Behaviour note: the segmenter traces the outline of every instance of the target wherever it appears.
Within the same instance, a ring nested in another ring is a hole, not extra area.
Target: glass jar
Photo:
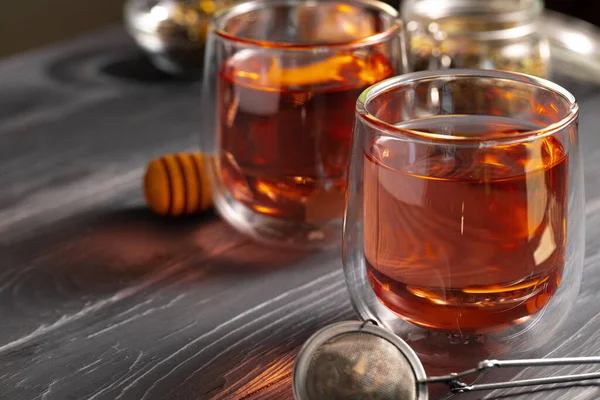
[[[203,69],[206,38],[208,25],[214,13],[240,2],[236,0],[126,0],[124,7],[124,13],[125,27],[141,49],[146,53],[155,67],[170,75],[190,77],[200,77]]]
[[[410,65],[414,71],[453,68],[468,68],[495,69],[525,73],[545,78],[549,77],[549,45],[547,40],[538,28],[544,6],[542,0],[404,0],[401,7],[402,15],[407,24],[407,32],[410,37]]]

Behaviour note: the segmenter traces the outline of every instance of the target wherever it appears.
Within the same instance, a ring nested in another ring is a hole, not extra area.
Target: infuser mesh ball
[[[416,396],[416,382],[414,373],[408,360],[394,345],[382,338],[369,333],[353,332],[336,336],[323,343],[316,351],[312,358],[308,368],[306,386],[309,399],[314,400],[322,399],[337,400],[371,400],[400,399],[413,400]]]
[[[579,357],[503,360],[482,360],[474,368],[441,376],[427,377],[422,364],[413,350],[401,339],[390,332],[378,326],[373,321],[359,322],[354,320],[331,325],[322,329],[309,338],[297,355],[293,375],[293,391],[295,400],[428,400],[427,384],[434,383],[446,384],[451,396],[460,393],[582,381],[600,379],[600,372],[595,372],[491,383],[476,383],[484,373],[497,368],[532,367],[571,365],[600,364],[600,357]]]
[[[297,355],[293,377],[294,396],[298,400],[426,400],[428,395],[427,386],[418,381],[425,378],[425,373],[422,365],[413,351],[406,343],[390,332],[373,324],[349,321],[334,324],[319,331],[308,340]]]

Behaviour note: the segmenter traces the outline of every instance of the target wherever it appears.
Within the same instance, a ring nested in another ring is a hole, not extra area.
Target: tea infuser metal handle
[[[452,393],[461,393],[475,391],[502,389],[547,384],[564,383],[596,379],[600,379],[600,372],[531,379],[508,382],[504,382],[485,384],[472,384],[476,381],[484,374],[490,370],[496,368],[519,367],[553,366],[572,365],[600,364],[600,357],[573,357],[569,358],[555,358],[523,360],[485,360],[480,362],[477,367],[457,373],[423,379],[418,383],[442,383],[447,385],[450,389]],[[470,384],[464,383],[461,378],[474,374],[478,374],[477,378]]]

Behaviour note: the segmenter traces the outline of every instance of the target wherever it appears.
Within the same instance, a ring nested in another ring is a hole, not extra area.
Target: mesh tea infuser
[[[427,377],[422,364],[414,351],[403,340],[392,333],[380,327],[373,321],[346,321],[327,326],[311,336],[299,352],[295,362],[293,374],[293,390],[295,400],[428,400],[427,383],[443,383],[449,387],[451,395],[467,392],[510,388],[535,385],[571,382],[600,378],[600,372],[484,384],[476,384],[477,379],[493,368],[570,365],[579,364],[600,364],[600,357],[584,357],[517,360],[483,360],[475,368],[442,376]],[[469,383],[462,379],[475,376]]]

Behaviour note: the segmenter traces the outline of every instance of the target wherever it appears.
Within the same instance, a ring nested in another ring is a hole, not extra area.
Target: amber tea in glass
[[[527,143],[510,144],[481,149],[461,148],[445,151],[436,147],[412,162],[408,161],[406,143],[390,138],[377,137],[364,153],[364,232],[365,260],[369,280],[376,294],[385,305],[409,321],[427,328],[451,331],[483,332],[509,325],[535,313],[545,305],[559,285],[563,268],[566,232],[567,154],[558,140],[550,137]],[[462,136],[476,133],[480,138],[497,135],[517,135],[535,127],[504,117],[490,118],[465,115],[459,116],[426,118],[416,123],[399,125],[404,129],[421,129],[433,133]]]
[[[351,111],[359,94],[368,86],[391,75],[394,70],[384,55],[375,53],[360,57],[351,55],[336,55],[318,62],[300,66],[294,65],[299,57],[288,60],[288,65],[279,65],[280,59],[260,51],[251,50],[228,59],[219,75],[220,157],[220,173],[225,187],[235,199],[258,213],[303,223],[321,223],[342,217],[346,173],[354,115]]]
[[[375,319],[394,330],[402,330],[398,318],[428,330],[466,337],[509,330],[516,331],[539,319],[542,310],[550,309],[556,326],[563,319],[577,292],[582,256],[581,231],[582,211],[580,159],[577,150],[577,106],[571,95],[553,83],[529,76],[506,72],[475,70],[456,70],[446,72],[422,72],[391,79],[375,85],[363,93],[359,99],[350,173],[344,245],[346,275],[354,303],[362,316]]]
[[[335,1],[313,2],[276,1],[269,3],[247,3],[237,7],[217,19],[213,45],[220,53],[209,79],[216,81],[215,160],[209,167],[215,184],[215,203],[222,216],[235,227],[261,241],[295,247],[324,247],[339,242],[348,164],[356,98],[365,88],[398,72],[402,64],[401,30],[395,11],[382,3],[363,1]]]

